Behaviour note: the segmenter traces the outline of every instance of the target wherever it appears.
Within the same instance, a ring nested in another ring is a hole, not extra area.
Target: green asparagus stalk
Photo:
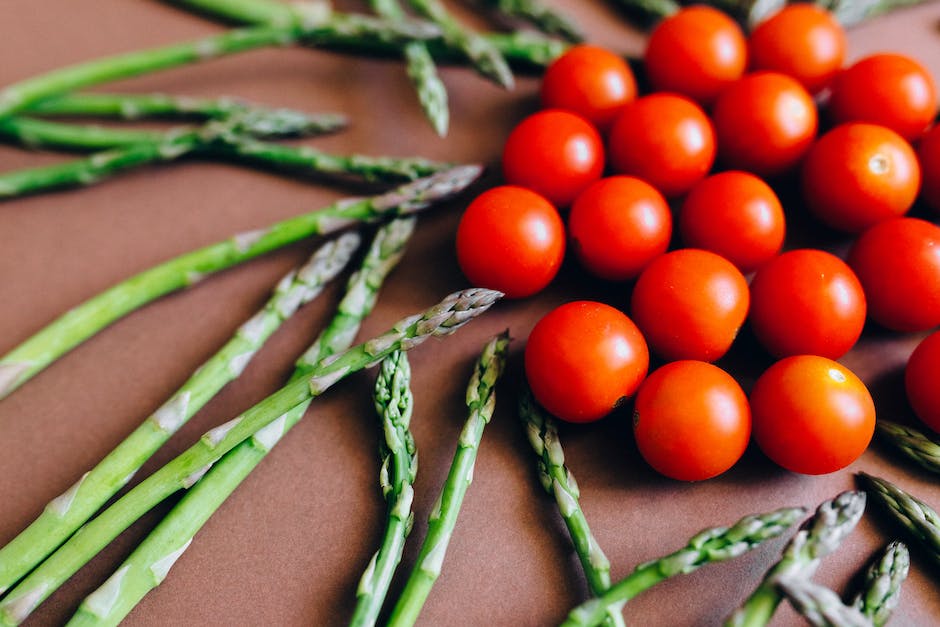
[[[574,476],[566,466],[564,452],[561,446],[555,421],[536,404],[527,384],[519,395],[518,409],[529,442],[537,456],[537,465],[540,481],[544,489],[555,497],[560,512],[565,522],[591,591],[596,597],[610,589],[610,563],[594,537],[579,503],[580,493]],[[620,603],[608,608],[607,622],[612,625],[624,625]]]
[[[600,624],[605,618],[609,605],[625,602],[658,583],[676,575],[690,573],[707,564],[729,560],[750,550],[766,540],[780,535],[806,512],[801,508],[783,508],[769,513],[746,516],[730,527],[718,527],[707,529],[694,536],[685,547],[665,557],[640,565],[629,575],[609,588],[603,595],[593,598],[573,609],[563,623],[563,627],[582,627]]]
[[[489,4],[494,5],[495,9],[506,16],[528,22],[547,34],[559,36],[571,42],[583,42],[584,36],[580,28],[567,16],[547,6],[540,0],[488,0]]]
[[[453,461],[438,499],[429,517],[427,533],[419,552],[417,561],[393,610],[388,625],[395,627],[414,624],[434,583],[440,574],[443,561],[464,497],[473,477],[473,470],[479,445],[485,428],[492,416],[495,406],[495,386],[504,368],[509,342],[508,332],[504,332],[487,343],[477,361],[467,389],[466,403],[470,413],[461,433]]]
[[[456,20],[438,0],[409,0],[411,6],[419,13],[441,28],[444,40],[461,51],[471,63],[479,74],[510,90],[514,84],[512,73],[506,60],[498,49],[487,40],[471,29],[466,27]]]
[[[899,487],[883,479],[859,472],[857,478],[859,482],[876,503],[896,522],[906,529],[912,537],[918,541],[928,557],[940,565],[940,515],[929,505],[904,491]]]
[[[883,420],[878,420],[876,424],[877,430],[882,439],[888,442],[899,452],[925,469],[935,473],[940,473],[940,444],[925,433],[914,428]]]
[[[189,286],[209,275],[310,236],[327,234],[364,222],[373,222],[388,217],[410,214],[462,191],[480,176],[482,170],[480,166],[469,165],[454,168],[374,197],[343,200],[325,209],[293,217],[260,229],[247,232],[172,259],[123,281],[69,311],[8,353],[0,359],[0,398],[4,397],[65,353],[123,316],[160,297]]]
[[[85,600],[69,623],[70,627],[118,624],[148,592],[161,583],[171,567],[191,543],[196,533],[290,428],[302,419],[309,405],[309,400],[288,411],[284,416],[241,443],[219,460],[184,496],[105,583]],[[373,310],[382,283],[401,258],[414,228],[415,218],[411,216],[392,220],[379,228],[359,270],[349,278],[344,295],[333,318],[307,351],[297,360],[292,381],[309,375],[322,360],[350,347],[363,319]]]
[[[407,73],[415,88],[419,101],[426,116],[439,136],[446,136],[449,123],[448,98],[446,88],[440,78],[434,61],[424,42],[416,41],[405,45],[403,53],[406,63]],[[384,19],[401,21],[407,19],[398,0],[371,0],[372,9]]]
[[[808,623],[814,627],[871,627],[872,623],[863,613],[854,607],[845,605],[834,591],[810,580],[799,577],[782,577],[777,582],[777,586],[781,593],[787,598],[794,609],[806,619]]]
[[[836,550],[843,540],[853,529],[863,514],[866,500],[864,493],[849,491],[839,495],[834,499],[823,503],[818,507],[814,516],[789,542],[783,551],[781,558],[765,575],[761,583],[740,608],[733,613],[726,623],[726,627],[753,627],[767,624],[782,598],[776,584],[783,578],[808,580],[816,570],[822,558]]]
[[[909,552],[905,544],[899,541],[890,542],[877,558],[866,570],[861,588],[853,601],[853,606],[869,619],[875,627],[881,627],[887,623],[900,600],[901,587],[908,574],[910,561]]]
[[[654,23],[675,13],[680,9],[679,3],[675,0],[616,0],[616,4],[625,11],[636,15],[641,19],[647,22]]]
[[[396,350],[408,350],[432,337],[449,334],[490,307],[502,294],[484,289],[472,289],[452,294],[430,309],[401,320],[384,334],[323,361],[309,376],[290,383],[234,419],[209,431],[194,445],[140,483],[80,529],[64,544],[15,587],[0,604],[0,626],[17,625],[27,618],[37,606],[119,534],[153,507],[178,490],[190,486],[226,453],[267,426],[278,423],[280,417],[298,405],[318,396],[346,376],[377,363]],[[267,434],[272,439],[278,434],[274,431]]]
[[[408,426],[410,420],[413,402],[410,388],[410,369],[405,352],[394,353],[384,360],[377,379],[374,397],[376,408],[382,422],[384,438],[381,448],[382,464],[379,478],[383,495],[388,504],[387,521],[381,546],[373,556],[361,578],[357,592],[357,602],[350,625],[359,627],[375,625],[394,573],[401,559],[405,541],[412,527],[413,517],[411,506],[413,499],[413,485],[417,469],[417,459],[414,441]]]
[[[817,3],[832,12],[835,18],[845,27],[851,27],[864,21],[890,12],[896,9],[917,5],[926,0],[817,0]]]
[[[32,149],[50,148],[83,151],[96,151],[159,142],[166,137],[166,133],[155,131],[104,127],[96,125],[85,125],[65,124],[24,117],[0,118],[0,137]]]
[[[359,235],[347,233],[321,247],[299,271],[293,271],[283,278],[264,307],[245,323],[225,345],[190,376],[174,394],[97,465],[87,472],[67,491],[50,502],[36,520],[0,550],[0,590],[6,589],[24,576],[51,553],[108,501],[171,436],[220,391],[225,385],[239,376],[250,360],[276,330],[304,304],[317,296],[325,283],[335,277],[346,265],[359,243]]]

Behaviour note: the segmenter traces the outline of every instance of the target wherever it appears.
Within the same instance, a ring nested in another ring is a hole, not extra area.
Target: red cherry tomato
[[[568,226],[573,248],[583,266],[591,273],[607,280],[620,281],[635,278],[651,260],[667,251],[671,235],[672,221],[670,210],[663,196],[651,186],[640,179],[624,176],[613,176],[596,182],[586,189],[574,202],[568,220]]]
[[[751,307],[749,318],[755,334],[763,345],[777,357],[805,354],[819,355],[834,359],[841,357],[856,343],[863,329],[866,315],[866,302],[862,287],[851,268],[834,255],[820,250],[802,249],[787,252],[769,262],[758,271],[751,283]]]
[[[744,77],[723,90],[715,102],[712,115],[719,146],[719,158],[729,167],[753,172],[762,176],[772,176],[784,173],[799,162],[811,145],[816,134],[818,121],[815,104],[809,93],[794,78],[775,72],[758,72]]]
[[[785,220],[782,207],[775,193],[763,180],[749,173],[738,171],[728,171],[708,177],[694,186],[683,203],[679,216],[680,230],[684,243],[688,246],[712,251],[728,259],[744,273],[753,271],[778,253],[783,243],[785,234]]]
[[[605,49],[596,46],[583,44],[573,47],[549,65],[544,74],[541,89],[542,107],[568,110],[578,114],[605,132],[609,129],[617,115],[625,105],[636,98],[637,88],[633,72],[623,58]]]
[[[940,125],[936,125],[931,129],[920,139],[917,152],[922,178],[922,187],[921,194],[926,203],[935,211],[940,212]]]
[[[751,417],[747,398],[735,379],[719,368],[706,362],[686,360],[666,364],[649,375],[640,387],[635,402],[634,433],[641,455],[656,471],[670,478],[686,481],[699,481],[719,475],[734,465],[746,450],[751,430]]]
[[[858,277],[864,289],[871,319],[890,329],[900,331],[919,331],[929,329],[940,324],[940,227],[920,219],[898,218],[885,221],[869,229],[860,236],[849,253],[848,262]]]
[[[520,187],[502,186],[484,192],[469,205],[461,219],[457,233],[456,244],[458,263],[472,285],[501,290],[510,298],[520,298],[536,293],[548,285],[557,273],[564,257],[565,239],[563,223],[556,209],[546,200],[534,192]]]
[[[742,76],[747,64],[747,48],[745,38],[739,26],[725,14],[708,6],[690,6],[661,21],[651,34],[645,54],[646,70],[651,83],[656,90],[680,93],[704,105],[710,104],[724,87]]]
[[[799,3],[786,6],[769,18],[762,22],[750,33],[748,41],[749,46],[750,66],[755,70],[769,70],[788,75],[800,82],[808,92],[815,94],[826,87],[841,68],[845,56],[846,42],[844,30],[831,13],[810,3]]]
[[[890,128],[908,140],[912,140],[921,134],[932,121],[937,112],[937,95],[933,80],[925,68],[916,61],[904,55],[884,53],[866,57],[840,73],[833,79],[829,110],[836,124],[852,121],[870,122]]]
[[[750,397],[754,438],[763,452],[777,464],[791,471],[811,475],[827,474],[848,466],[865,451],[873,435],[875,424],[875,409],[870,393],[856,375],[840,364],[824,357],[803,355],[790,357],[777,362],[757,379]]]
[[[906,214],[916,198],[920,180],[920,171],[916,156],[911,147],[903,138],[887,128],[865,123],[849,123],[835,128],[822,136],[809,152],[803,168],[803,193],[810,210],[822,221],[837,229],[857,233],[879,222]]]
[[[662,255],[651,262],[639,277],[632,295],[632,311],[634,319],[654,351],[667,360],[692,359],[711,362],[723,356],[730,347],[746,317],[749,303],[748,287],[745,278],[729,261],[711,252],[695,249],[681,249]]]
[[[626,106],[614,124],[609,139],[609,156],[613,170],[618,173],[635,176],[648,182],[669,198],[684,194],[710,170],[715,158],[715,135],[710,121],[700,107],[685,98],[670,94],[653,94],[639,99]]]
[[[620,311],[602,303],[587,301],[577,301],[560,306],[543,317],[534,327],[526,345],[524,358],[525,372],[535,398],[545,409],[563,420],[580,423],[598,420],[612,411],[621,400],[632,395],[646,376],[649,360],[648,350],[643,337],[630,319]]]
[[[528,188],[542,195],[558,207],[567,207],[582,190],[601,177],[604,166],[604,152],[602,140],[594,127],[581,117],[570,112],[557,110],[547,110],[533,114],[517,125],[508,138],[503,153],[503,172],[507,183]]]
[[[937,384],[937,377],[940,372],[940,332],[934,332],[920,343],[910,357],[905,370],[905,385],[908,399],[916,415],[931,429],[936,432],[940,432],[940,388]]]

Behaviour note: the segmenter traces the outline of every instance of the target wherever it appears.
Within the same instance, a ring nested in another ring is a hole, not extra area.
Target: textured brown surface
[[[378,542],[384,508],[377,485],[377,431],[369,398],[372,373],[353,377],[314,405],[308,416],[212,518],[160,588],[149,595],[126,621],[130,625],[342,624],[348,620],[358,577]],[[514,337],[512,367],[482,446],[475,475],[440,577],[421,618],[422,625],[537,625],[557,623],[587,590],[556,509],[537,484],[532,458],[513,413],[512,390],[525,338],[537,317],[554,305],[577,298],[600,298],[623,308],[627,289],[589,283],[569,264],[551,289],[533,300],[503,304],[450,339],[423,346],[413,354],[416,411],[412,422],[420,452],[415,525],[402,566],[412,565],[430,508],[446,472],[463,417],[462,396],[472,360],[486,338],[508,326]],[[62,312],[118,280],[170,256],[330,201],[350,191],[221,164],[189,162],[183,165],[147,168],[88,190],[61,192],[1,204],[0,215],[0,354],[8,350]],[[7,541],[153,410],[263,302],[273,281],[304,257],[314,244],[305,243],[212,278],[192,291],[164,299],[124,319],[68,355],[0,404],[0,543]],[[274,105],[346,112],[355,122],[350,131],[315,143],[325,149],[496,163],[510,126],[535,107],[536,81],[521,79],[514,93],[502,92],[463,68],[442,71],[451,94],[452,128],[447,140],[438,139],[424,123],[400,64],[293,49],[256,52],[124,83],[120,89],[199,95],[234,95]],[[853,485],[853,470],[886,476],[940,508],[938,481],[899,462],[876,445],[848,470],[818,478],[794,475],[773,467],[752,449],[730,473],[701,484],[680,484],[657,476],[636,457],[625,408],[599,424],[562,430],[570,467],[578,477],[588,518],[619,579],[641,561],[669,552],[702,527],[732,522],[744,514],[798,503],[809,507]],[[0,0],[0,83],[5,84],[63,64],[215,32],[218,26],[159,2],[117,0]],[[737,560],[670,581],[629,603],[627,617],[635,625],[715,625],[746,596],[783,545],[778,539]],[[293,360],[329,315],[339,293],[335,286],[284,326],[246,370],[149,462],[138,478],[165,463],[207,429],[222,422],[278,388]],[[391,277],[364,336],[464,285],[453,254],[453,236],[464,198],[425,217],[400,269]],[[850,57],[888,48],[915,54],[940,78],[940,5],[935,2],[851,31]],[[904,416],[900,370],[918,338],[869,333],[843,361],[872,386],[882,416]],[[165,503],[124,534],[35,613],[30,625],[61,624],[169,509]],[[841,551],[826,560],[816,578],[838,589],[893,532],[880,518],[867,515]],[[928,625],[940,618],[939,573],[916,555],[895,625]],[[556,2],[577,13],[592,40],[635,55],[643,40],[600,1]],[[747,386],[766,363],[746,333],[725,363]],[[61,158],[0,147],[0,171]],[[789,608],[781,608],[774,625],[800,624]]]

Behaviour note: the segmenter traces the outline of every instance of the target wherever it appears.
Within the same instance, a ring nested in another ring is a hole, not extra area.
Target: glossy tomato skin
[[[834,228],[852,233],[858,233],[882,221],[904,215],[909,210],[917,196],[921,175],[916,156],[910,145],[901,137],[887,128],[865,123],[850,123],[839,126],[822,136],[809,152],[802,173],[803,195],[811,212],[823,222]]]
[[[829,110],[835,123],[855,121],[867,122],[884,126],[893,130],[906,139],[913,140],[921,134],[932,121],[937,112],[937,99],[936,88],[932,78],[925,68],[912,58],[900,54],[884,53],[866,57],[840,73],[833,79]]]
[[[837,362],[818,356],[801,355],[786,358],[774,364],[758,378],[750,395],[754,438],[761,450],[775,463],[793,472],[812,475],[828,474],[848,466],[865,451],[873,435],[875,424],[875,408],[871,396],[863,382],[852,372]]]
[[[940,372],[940,331],[933,333],[921,342],[910,357],[905,370],[905,386],[908,399],[915,413],[921,421],[934,431],[940,433],[940,388],[937,384],[937,377]]]
[[[807,2],[788,5],[758,25],[748,37],[750,67],[755,70],[770,70],[790,76],[800,82],[809,93],[814,94],[827,87],[842,67],[846,50],[846,40],[843,28],[829,11]]]
[[[712,251],[726,258],[744,273],[751,272],[774,257],[781,249],[785,235],[785,218],[781,203],[771,188],[760,178],[742,171],[727,171],[706,178],[695,185],[684,200],[679,216],[680,233],[686,246]]]
[[[584,267],[591,273],[607,280],[620,281],[635,278],[648,263],[668,250],[672,229],[672,219],[669,207],[661,194],[647,183],[634,177],[613,176],[597,181],[580,194],[573,204],[568,220],[568,228],[573,250]]]
[[[634,433],[641,455],[658,472],[670,478],[685,481],[705,480],[723,473],[738,461],[747,447],[751,430],[751,418],[749,404],[746,396],[734,378],[716,366],[700,361],[684,360],[666,364],[649,375],[640,387],[635,402]]]
[[[922,178],[922,187],[921,194],[925,202],[936,212],[940,212],[940,125],[935,125],[919,140],[917,152]]]
[[[505,180],[509,184],[528,188],[540,194],[559,208],[567,207],[581,191],[601,176],[604,168],[604,152],[602,140],[596,129],[588,122],[574,113],[558,110],[546,110],[531,115],[518,124],[510,134],[503,151],[503,169]]]
[[[527,189],[511,186],[500,186],[482,193],[466,209],[458,227],[456,242],[457,258],[462,271],[473,285],[503,291],[508,298],[520,298],[536,293],[548,285],[557,273],[564,257],[565,245],[564,225],[556,209],[544,198]]]
[[[817,132],[818,118],[815,104],[809,93],[794,79],[781,73],[764,71],[750,74],[725,88],[716,100],[712,113],[719,149],[719,158],[727,167],[751,172],[764,177],[780,175],[795,167],[810,148]]]
[[[745,37],[739,26],[727,15],[713,8],[699,5],[687,7],[661,21],[651,34],[645,54],[645,65],[648,77],[655,90],[674,92],[684,95],[704,105],[710,104],[724,87],[742,76],[747,66],[747,49]]]
[[[878,323],[892,330],[908,332],[927,330],[940,324],[940,227],[923,220],[912,218],[894,218],[880,223],[864,232],[857,240],[849,253],[848,262],[860,280],[866,295],[869,316]]]
[[[655,352],[668,361],[688,359],[710,362],[718,359],[728,351],[746,317],[749,303],[748,287],[745,278],[732,263],[714,253],[697,249],[680,249],[658,257],[650,263],[637,280],[632,296],[631,309],[634,320]]]
[[[802,249],[787,252],[769,262],[758,271],[750,284],[751,304],[749,319],[759,341],[776,357],[810,354],[836,359],[850,350],[862,333],[866,316],[866,300],[861,284],[849,266],[836,256],[822,250]]]
[[[635,176],[651,184],[667,197],[676,197],[685,193],[708,173],[714,163],[716,148],[715,134],[711,123],[702,109],[692,101],[678,95],[661,93],[645,96],[626,106],[614,124],[609,137],[609,156],[612,168],[616,173]]]
[[[526,377],[536,400],[549,412],[566,421],[580,423],[595,421],[610,413],[620,401],[634,393],[646,375],[649,362],[649,353],[643,337],[631,320],[620,311],[602,303],[587,301],[578,301],[562,305],[545,315],[533,328],[526,345],[524,359]]]
[[[541,100],[544,108],[572,111],[590,122],[603,132],[608,130],[623,107],[637,97],[637,86],[632,70],[622,57],[606,49],[597,46],[582,44],[571,48],[549,65],[544,74],[541,87]]]

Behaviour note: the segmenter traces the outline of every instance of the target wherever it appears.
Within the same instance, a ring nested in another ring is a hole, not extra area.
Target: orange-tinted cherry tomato
[[[684,360],[666,364],[649,375],[640,387],[635,402],[634,433],[640,453],[655,470],[670,478],[686,481],[696,481],[711,478],[729,469],[744,453],[750,437],[751,417],[747,397],[733,377],[714,365],[699,361]]]
[[[635,278],[651,260],[666,252],[670,241],[672,226],[672,217],[666,201],[656,189],[640,179],[624,176],[613,176],[597,181],[580,194],[573,205],[567,222],[573,249],[583,266],[592,274],[608,280],[620,281]]]
[[[785,358],[772,366],[758,378],[750,395],[753,435],[759,447],[775,463],[793,472],[815,475],[831,473],[848,466],[865,451],[873,435],[875,424],[875,408],[870,394],[863,382],[852,372],[840,364],[824,357],[803,355]]]
[[[560,306],[547,314],[535,325],[527,341],[524,358],[525,372],[535,398],[545,409],[563,420],[580,423],[598,420],[611,412],[620,401],[634,393],[648,372],[649,354],[644,338],[630,319],[620,311],[602,303],[587,301],[577,301]]]
[[[916,415],[933,431],[940,433],[940,388],[937,384],[937,378],[940,371],[940,330],[930,335],[919,344],[910,357],[905,370],[905,385],[908,399]]]
[[[917,152],[922,178],[922,187],[921,194],[926,203],[935,211],[940,212],[940,125],[936,125],[923,135],[918,144]]]
[[[850,123],[839,126],[825,134],[810,150],[803,168],[803,191],[808,207],[820,220],[837,229],[857,233],[879,222],[906,214],[916,198],[920,182],[920,170],[915,153],[906,140],[887,128],[865,123]]]

